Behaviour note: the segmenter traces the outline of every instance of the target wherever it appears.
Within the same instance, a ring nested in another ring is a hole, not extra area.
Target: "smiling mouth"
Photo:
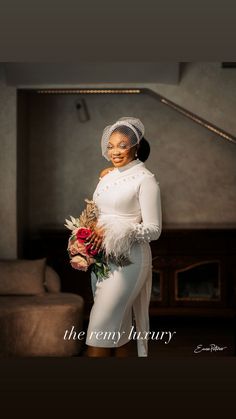
[[[122,160],[122,158],[114,157],[113,156],[113,161],[118,162]]]

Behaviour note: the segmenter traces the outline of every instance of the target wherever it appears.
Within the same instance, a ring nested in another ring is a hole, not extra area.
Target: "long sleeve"
[[[159,184],[156,179],[154,173],[144,178],[142,181],[138,191],[138,195],[141,211],[142,219],[142,223],[133,223],[133,230],[131,234],[138,242],[145,241],[151,241],[156,240],[160,237],[162,229],[162,219],[161,198]]]

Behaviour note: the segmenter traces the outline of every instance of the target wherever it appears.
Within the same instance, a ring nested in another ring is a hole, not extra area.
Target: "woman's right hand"
[[[101,228],[95,227],[94,231],[92,233],[88,238],[86,241],[86,244],[92,243],[92,244],[91,248],[94,249],[98,250],[99,253],[102,249],[102,246],[104,230]]]

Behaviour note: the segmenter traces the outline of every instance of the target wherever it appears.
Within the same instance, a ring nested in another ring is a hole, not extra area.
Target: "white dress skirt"
[[[109,264],[110,272],[109,277],[99,282],[93,271],[91,275],[91,282],[94,300],[90,315],[86,339],[86,344],[90,346],[113,348],[120,347],[134,338],[137,342],[137,348],[138,356],[148,356],[149,308],[152,285],[152,255],[149,241],[156,240],[160,237],[162,226],[162,219],[160,189],[154,174],[147,169],[144,163],[137,159],[119,168],[115,168],[101,179],[93,195],[93,199],[97,205],[99,210],[98,224],[104,229],[104,248],[109,261],[109,254],[117,257],[124,256],[128,257],[131,263],[125,266],[119,266],[111,260]]]

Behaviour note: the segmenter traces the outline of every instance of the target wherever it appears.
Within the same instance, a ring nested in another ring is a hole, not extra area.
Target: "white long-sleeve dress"
[[[148,170],[143,162],[138,159],[132,161],[124,166],[114,169],[101,178],[93,194],[93,199],[99,210],[98,222],[105,232],[104,239],[104,245],[107,256],[112,253],[117,256],[126,255],[132,263],[125,266],[118,266],[110,261],[110,276],[102,281],[97,281],[95,274],[91,272],[91,281],[94,300],[90,315],[86,339],[86,344],[91,346],[115,348],[123,345],[133,338],[132,330],[136,331],[137,346],[138,356],[148,356],[149,311],[152,283],[152,255],[149,242],[159,238],[162,230],[162,221],[161,200],[159,184],[154,174]]]

